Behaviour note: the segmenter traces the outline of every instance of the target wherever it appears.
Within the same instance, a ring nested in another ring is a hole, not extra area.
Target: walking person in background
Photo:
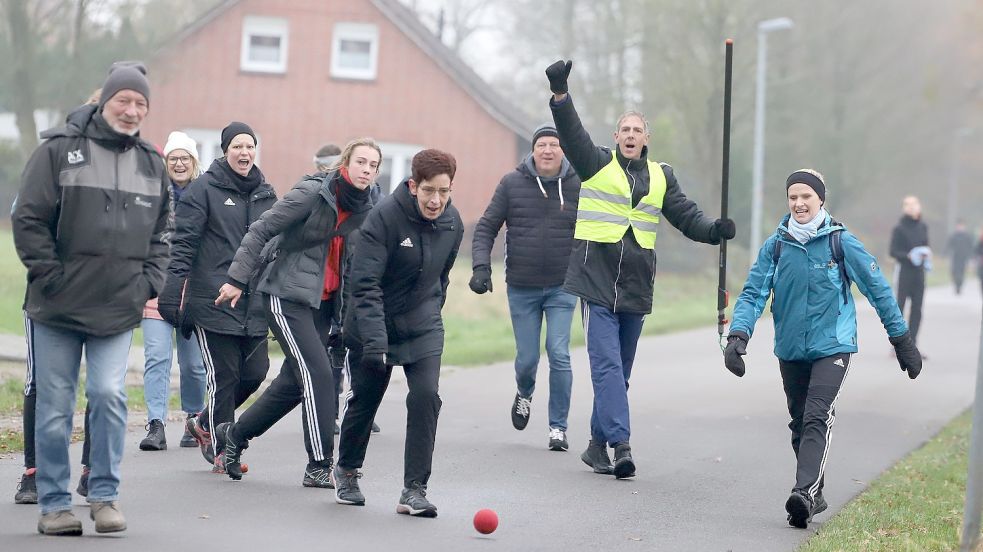
[[[411,176],[370,212],[353,242],[354,252],[345,294],[347,298],[344,338],[349,350],[351,389],[342,421],[338,462],[332,473],[336,503],[363,506],[365,501],[358,484],[370,436],[371,425],[390,381],[393,365],[403,365],[408,391],[403,487],[396,509],[399,514],[436,518],[437,508],[426,497],[431,471],[438,417],[442,402],[437,389],[445,335],[441,311],[446,298],[449,278],[463,235],[463,223],[450,198],[457,164],[452,155],[432,148],[417,153],[411,161]]]
[[[193,326],[205,365],[208,399],[205,411],[187,421],[186,427],[199,444],[205,460],[213,465],[213,472],[224,473],[224,464],[219,457],[225,444],[217,441],[212,428],[223,422],[233,421],[236,409],[260,387],[269,369],[267,343],[268,327],[261,299],[250,282],[244,283],[243,296],[234,306],[214,303],[220,288],[226,282],[228,270],[247,230],[276,200],[275,192],[255,162],[257,142],[256,135],[246,123],[232,122],[221,132],[221,147],[225,156],[215,160],[206,172],[191,183],[177,204],[175,229],[171,241],[171,258],[164,288],[158,304],[159,312],[166,321],[186,332]]]
[[[532,137],[532,151],[514,170],[503,177],[483,215],[475,226],[472,249],[473,275],[468,286],[478,294],[492,291],[491,266],[491,250],[502,225],[507,225],[505,267],[508,300],[516,346],[515,371],[517,390],[510,412],[514,429],[523,430],[528,423],[540,356],[540,338],[544,315],[546,320],[546,350],[549,361],[548,447],[556,452],[568,450],[567,423],[573,378],[571,370],[569,348],[571,325],[577,297],[562,289],[572,248],[581,180],[563,154],[556,129],[549,123],[536,129]]]
[[[946,250],[950,257],[950,270],[956,294],[960,294],[965,276],[966,267],[973,255],[974,244],[972,235],[967,230],[964,220],[958,220],[954,231],[947,242]]]
[[[139,444],[140,449],[146,451],[158,451],[167,449],[165,429],[170,393],[170,377],[175,339],[180,375],[181,408],[187,419],[193,418],[203,411],[206,385],[204,364],[197,341],[190,336],[181,335],[180,329],[175,336],[175,327],[163,319],[158,310],[158,298],[152,298],[145,307],[141,327],[143,331],[145,356],[144,393],[148,423],[148,434]],[[183,132],[175,131],[169,135],[163,151],[167,173],[170,178],[170,198],[173,217],[174,207],[193,179],[201,175],[196,142]],[[185,422],[183,436],[180,442],[180,447],[195,447],[199,444],[190,433]]]
[[[707,218],[693,201],[685,196],[669,164],[648,161],[649,126],[641,112],[629,111],[618,118],[614,132],[615,150],[595,145],[582,124],[568,92],[567,81],[573,62],[560,60],[545,70],[553,95],[549,103],[564,152],[582,181],[574,237],[574,246],[563,289],[580,298],[594,394],[590,442],[580,458],[598,474],[613,474],[618,478],[634,477],[636,469],[629,440],[631,435],[628,388],[644,317],[651,312],[656,266],[656,233],[663,217],[692,241],[715,244],[736,234],[733,220]],[[613,466],[607,448],[614,448],[615,458]]]
[[[29,275],[25,303],[29,352],[37,383],[37,401],[35,427],[38,501],[41,511],[37,532],[48,535],[82,535],[82,525],[71,511],[69,447],[82,354],[86,357],[86,396],[91,407],[89,431],[91,465],[88,499],[96,533],[125,531],[127,523],[118,505],[121,461],[125,439],[127,412],[124,378],[133,330],[140,323],[143,305],[161,289],[168,252],[165,238],[170,210],[167,197],[169,183],[159,153],[138,135],[149,109],[150,89],[145,67],[141,63],[123,62],[114,64],[101,89],[100,102],[73,111],[67,126],[47,134],[48,138],[34,152],[24,170],[12,221],[15,248]]]
[[[831,217],[823,207],[827,193],[824,180],[817,171],[802,169],[791,174],[785,184],[789,212],[760,249],[735,306],[724,356],[726,368],[739,377],[746,373],[743,357],[757,321],[764,311],[770,298],[775,330],[774,353],[778,359],[790,417],[791,443],[797,464],[794,486],[785,504],[788,524],[805,529],[814,516],[828,508],[822,492],[836,404],[842,384],[850,368],[851,356],[858,351],[856,315],[851,283],[855,283],[876,311],[888,335],[902,370],[914,380],[922,368],[922,359],[893,296],[892,291],[875,258],[867,252],[859,240]]]
[[[912,338],[916,343],[921,323],[926,272],[931,269],[932,252],[929,246],[928,228],[922,219],[922,205],[916,196],[907,196],[902,200],[903,216],[893,230],[889,249],[890,255],[896,262],[897,272],[896,286],[897,302],[902,313],[904,313],[906,304],[910,300],[908,323]]]

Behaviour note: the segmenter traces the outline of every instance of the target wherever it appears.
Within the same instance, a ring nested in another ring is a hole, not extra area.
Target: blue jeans
[[[607,443],[612,446],[630,440],[630,416],[627,391],[629,386],[629,380],[645,315],[630,313],[616,313],[598,304],[582,302],[582,314],[594,395],[593,409],[591,419],[591,438],[597,443]]]
[[[143,330],[145,355],[144,390],[148,420],[166,420],[170,393],[170,379],[175,331],[174,327],[162,320],[146,318],[140,323]],[[181,409],[188,414],[196,414],[204,409],[204,402],[206,382],[204,364],[197,341],[193,338],[186,339],[177,334],[177,348],[180,378]]]
[[[90,469],[88,502],[115,501],[118,497],[119,465],[122,458],[126,431],[127,409],[124,380],[133,330],[110,336],[98,337],[35,322],[33,332],[37,391],[36,428],[37,482],[41,514],[71,509],[71,495],[68,489],[70,478],[69,448],[83,346],[86,358],[86,394],[90,410]]]
[[[516,346],[515,370],[518,393],[524,397],[531,398],[535,389],[536,377],[540,356],[540,339],[544,313],[546,321],[546,350],[549,361],[549,427],[566,430],[571,395],[572,381],[569,348],[571,325],[577,297],[564,291],[561,286],[542,288],[509,286],[507,292]]]

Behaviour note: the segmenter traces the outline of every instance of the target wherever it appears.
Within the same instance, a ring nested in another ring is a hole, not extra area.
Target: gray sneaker
[[[344,469],[340,466],[336,465],[331,472],[331,482],[334,486],[335,490],[335,499],[338,504],[364,506],[365,502],[365,497],[361,492],[359,486],[358,479],[363,475],[356,470],[348,470]]]
[[[563,429],[551,427],[549,434],[549,449],[553,451],[567,451],[569,447],[567,438]]]
[[[437,517],[437,508],[426,497],[426,487],[415,483],[412,488],[404,488],[401,494],[399,502],[396,509],[397,513],[414,516],[432,518]]]
[[[127,527],[125,518],[120,510],[117,501],[112,501],[108,502],[94,502],[90,503],[90,518],[95,521],[95,529],[97,533],[104,533],[124,531]]]
[[[58,536],[81,536],[83,532],[81,523],[70,510],[63,510],[44,514],[40,517],[37,527],[38,533],[45,535]]]

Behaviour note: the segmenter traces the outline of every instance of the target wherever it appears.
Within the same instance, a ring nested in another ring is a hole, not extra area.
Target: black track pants
[[[917,339],[922,316],[922,308],[925,285],[925,270],[919,269],[901,269],[898,276],[897,299],[900,311],[904,314],[906,303],[910,297],[911,303],[908,318],[909,329],[913,339]]]

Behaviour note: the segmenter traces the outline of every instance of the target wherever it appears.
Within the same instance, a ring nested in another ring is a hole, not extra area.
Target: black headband
[[[805,184],[813,189],[824,204],[826,197],[826,187],[821,177],[810,171],[800,170],[792,173],[788,178],[786,182],[786,192],[791,185],[798,183]]]

